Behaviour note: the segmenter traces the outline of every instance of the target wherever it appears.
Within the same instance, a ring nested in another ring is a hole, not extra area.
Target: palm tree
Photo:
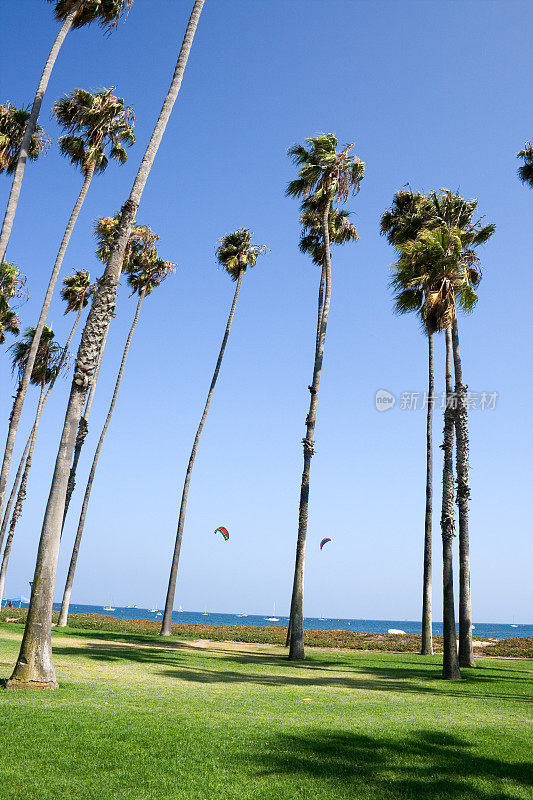
[[[20,144],[15,168],[13,181],[0,235],[0,264],[4,259],[12,229],[22,183],[27,158],[32,158],[33,137],[36,130],[41,104],[56,60],[64,40],[71,28],[79,28],[96,21],[109,30],[116,26],[120,18],[133,5],[133,0],[73,0],[48,0],[55,3],[55,15],[57,20],[63,23],[53,44],[44,67],[36,92],[30,114]]]
[[[456,641],[453,584],[452,546],[455,528],[453,500],[454,485],[453,474],[453,433],[456,422],[455,398],[452,380],[452,362],[453,346],[452,339],[457,303],[466,311],[471,311],[477,300],[474,288],[478,281],[479,273],[471,252],[466,250],[461,229],[442,225],[438,227],[421,230],[416,239],[398,245],[400,257],[395,267],[393,285],[399,293],[399,301],[402,308],[419,309],[423,323],[430,332],[444,330],[446,338],[446,407],[444,417],[444,441],[443,492],[441,522],[443,546],[443,677],[447,679],[460,679]],[[458,495],[460,490],[460,484],[458,480]]]
[[[255,266],[258,256],[266,251],[266,246],[251,245],[251,234],[245,227],[225,235],[219,242],[216,251],[218,262],[236,284],[234,295],[221,346],[201,419],[194,440],[186,472],[182,493],[177,531],[160,635],[165,636],[171,635],[171,625],[180,552],[184,526],[190,481],[200,439],[207,417],[228,339],[243,278],[247,268]]]
[[[518,168],[518,176],[523,183],[527,183],[531,187],[533,187],[533,144],[530,142],[526,142],[523,149],[517,154],[517,158],[522,158],[525,162]]]
[[[26,494],[27,483],[39,421],[52,385],[55,381],[64,363],[66,348],[61,348],[54,340],[54,333],[45,325],[40,341],[37,355],[31,377],[32,384],[40,387],[40,393],[34,425],[29,438],[30,444],[25,467],[9,529],[0,570],[0,605],[2,600],[5,582],[5,578],[13,539],[17,522],[22,512],[22,507]],[[17,370],[20,376],[25,367],[34,334],[34,328],[27,328],[23,338],[12,346],[13,356],[12,360],[13,370]],[[0,536],[0,549],[1,547],[7,521],[7,514],[2,525]],[[48,384],[50,388],[45,396],[45,388]]]
[[[467,387],[463,382],[457,316],[454,315],[451,329],[455,384],[456,409],[454,422],[457,440],[457,499],[459,514],[459,666],[475,667],[473,652],[470,571],[469,527],[469,453],[467,407]],[[434,211],[432,225],[445,225],[449,228],[460,230],[461,250],[458,289],[461,309],[471,312],[477,300],[474,290],[481,280],[480,261],[474,249],[487,242],[496,230],[494,224],[482,225],[481,219],[472,220],[478,204],[477,199],[466,200],[459,195],[445,189],[438,194],[433,193],[431,197]],[[468,285],[472,290],[471,296],[465,296],[463,286],[463,270],[468,277]]]
[[[53,113],[66,132],[59,140],[61,152],[69,158],[72,164],[79,167],[84,177],[83,185],[69,220],[57,255],[35,331],[35,335],[10,421],[0,478],[0,515],[2,512],[14,443],[39,339],[51,304],[53,293],[70,238],[94,174],[104,172],[108,163],[107,149],[110,157],[123,164],[127,157],[123,144],[131,145],[134,140],[133,129],[133,113],[130,108],[124,106],[123,100],[114,96],[109,89],[92,94],[81,89],[76,89],[54,104]]]
[[[13,174],[16,168],[24,132],[30,115],[28,111],[17,108],[8,102],[6,105],[0,104],[0,173],[5,171],[9,174]],[[34,161],[38,158],[40,154],[46,151],[50,143],[49,138],[41,127],[37,124],[29,145],[27,158]]]
[[[16,264],[10,263],[4,261],[0,266],[0,344],[4,344],[6,340],[6,333],[10,333],[17,336],[19,333],[20,318],[9,304],[13,298],[21,294],[24,281]]]
[[[85,270],[79,270],[63,280],[63,288],[60,294],[67,304],[65,314],[75,310],[76,316],[58,364],[56,372],[42,401],[38,404],[36,417],[25,447],[5,510],[0,531],[0,549],[4,537],[16,493],[22,476],[21,485],[10,527],[10,534],[12,539],[16,524],[21,512],[36,439],[41,416],[54,385],[57,376],[66,364],[68,356],[68,351],[83,310],[87,305],[93,290],[90,280],[90,274]],[[19,366],[23,369],[27,354],[25,350],[24,361],[18,359]],[[43,355],[38,352],[38,360],[43,361]],[[41,352],[44,345],[42,336],[40,348]]]
[[[76,565],[95,474],[102,447],[115,406],[117,397],[133,335],[138,322],[143,301],[169,274],[175,270],[175,264],[160,258],[155,254],[150,261],[128,275],[127,281],[132,290],[132,294],[138,293],[138,301],[135,315],[126,342],[111,402],[94,456],[86,488],[65,586],[58,623],[59,627],[67,626],[68,612]]]
[[[301,215],[302,231],[299,246],[300,251],[311,256],[313,262],[321,268],[321,275],[318,296],[316,342],[315,350],[319,346],[324,296],[325,274],[325,254],[322,233],[322,220],[318,205],[309,200],[304,211]],[[357,228],[349,221],[350,213],[344,209],[339,210],[331,207],[329,217],[329,232],[331,244],[343,244],[350,241],[356,241],[358,237]],[[290,645],[292,610],[292,600],[287,631],[286,648]]]
[[[411,190],[398,192],[391,208],[382,216],[381,231],[387,234],[390,243],[399,243],[414,239],[423,228],[429,229],[445,225],[460,231],[463,263],[470,266],[469,279],[472,286],[477,286],[481,278],[478,256],[474,253],[476,247],[487,242],[494,232],[494,224],[482,225],[480,219],[474,221],[473,216],[479,202],[475,199],[467,200],[445,188],[439,194],[433,193],[427,197]],[[457,436],[457,468],[459,519],[459,549],[460,559],[459,582],[459,662],[461,666],[475,666],[473,657],[468,516],[469,487],[468,464],[468,433],[466,395],[467,387],[463,384],[457,318],[454,314],[451,332],[455,379],[455,397],[456,405],[454,422]],[[464,298],[460,298],[460,307],[470,312],[474,306],[465,305]]]
[[[155,247],[159,237],[147,226],[135,224],[130,235],[123,262],[122,272],[132,273],[141,267],[158,259]],[[108,327],[100,349],[98,361],[92,377],[91,383],[83,414],[79,422],[74,451],[68,481],[62,525],[63,530],[71,499],[76,483],[76,473],[82,449],[89,430],[88,421],[107,338]],[[109,257],[114,235],[119,221],[119,214],[112,217],[100,218],[95,225],[95,232],[98,244],[96,253],[98,258],[105,263]]]
[[[433,417],[434,375],[433,330],[423,323],[423,328],[427,336],[428,344],[428,394],[426,428],[426,477],[423,566],[422,617],[422,632],[421,655],[433,654],[432,627],[432,519],[433,497]],[[431,216],[433,207],[429,199],[419,192],[401,190],[395,194],[391,207],[381,216],[381,233],[387,236],[389,243],[396,247],[416,237]],[[397,313],[404,313],[414,310],[420,311],[422,306],[422,297],[416,296],[404,286],[393,283],[396,292],[395,305]]]
[[[172,81],[128,198],[124,204],[106,269],[99,281],[78,350],[71,390],[39,543],[30,603],[23,638],[16,665],[6,688],[57,687],[52,655],[51,632],[53,594],[68,475],[75,444],[76,433],[88,390],[115,305],[116,290],[128,241],[147,180],[180,88],[194,37],[205,0],[195,0],[177,61]]]
[[[291,607],[289,659],[298,660],[305,658],[303,635],[303,587],[305,552],[308,514],[310,464],[314,449],[313,437],[316,420],[319,387],[331,293],[331,265],[329,221],[332,204],[335,199],[345,203],[351,191],[357,191],[364,174],[364,165],[358,157],[349,155],[353,145],[347,145],[337,153],[337,139],[332,133],[307,138],[308,148],[298,144],[289,149],[288,154],[300,168],[298,178],[290,182],[287,188],[287,196],[303,197],[302,209],[304,213],[311,210],[321,217],[324,262],[322,269],[325,288],[324,302],[319,315],[320,332],[316,344],[312,384],[309,388],[311,395],[309,412],[306,419],[306,434],[303,440],[304,460],[301,486],[298,533]]]

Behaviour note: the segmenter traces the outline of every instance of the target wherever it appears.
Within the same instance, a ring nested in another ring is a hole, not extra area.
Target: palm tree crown
[[[53,113],[61,126],[68,132],[59,138],[60,152],[70,159],[71,163],[79,167],[85,175],[91,168],[100,173],[106,169],[108,161],[105,151],[109,146],[109,156],[123,164],[128,159],[123,144],[130,146],[136,141],[133,133],[134,117],[133,110],[129,107],[125,107],[123,99],[112,95],[113,88],[92,93],[79,88],[72,91],[56,102],[53,107]]]
[[[399,313],[418,311],[429,334],[449,328],[455,317],[457,304],[467,312],[471,312],[478,299],[475,289],[481,278],[478,255],[463,246],[461,229],[442,225],[438,228],[423,229],[415,239],[398,245],[400,257],[395,266],[391,285],[396,291],[396,309]]]
[[[523,183],[527,183],[531,187],[533,187],[533,144],[530,142],[526,142],[523,149],[517,154],[517,158],[521,158],[524,160],[524,164],[519,167],[518,172],[518,176]]]
[[[312,202],[310,197],[305,203],[300,219],[302,226],[302,231],[299,246],[300,252],[309,254],[316,265],[323,266],[325,251],[322,230],[322,216],[317,205]],[[337,209],[331,207],[329,213],[329,235],[331,244],[343,244],[350,241],[357,241],[358,237],[357,229],[349,220],[351,213],[344,209]]]
[[[156,244],[159,238],[147,225],[137,225],[134,221],[132,231],[129,237],[123,261],[122,271],[129,272],[136,267],[148,264],[157,257]],[[120,220],[120,213],[114,216],[102,218],[95,223],[95,234],[97,241],[97,247],[96,256],[105,264],[109,259],[116,229]]]
[[[0,104],[0,173],[5,171],[9,174],[13,174],[16,168],[20,149],[30,112],[26,110],[17,108],[8,102],[6,105]],[[46,151],[50,144],[49,138],[41,126],[37,125],[29,144],[28,155],[29,160],[36,160],[41,153]]]
[[[16,264],[4,261],[0,268],[0,344],[4,344],[6,340],[6,332],[16,336],[20,333],[20,318],[12,308],[10,308],[9,301],[14,297],[20,295],[23,284],[23,279]]]
[[[52,330],[45,326],[42,333],[30,380],[32,384],[41,387],[56,379],[58,373],[58,366],[64,350],[54,340],[55,336]],[[24,371],[35,332],[35,327],[28,327],[21,339],[11,346],[12,354],[12,369],[17,372],[20,379]]]
[[[61,290],[61,298],[68,304],[64,313],[66,314],[72,311],[78,311],[87,306],[90,297],[94,290],[91,284],[89,271],[84,270],[77,270],[70,276],[66,277],[63,281],[63,287]]]
[[[246,228],[242,228],[226,235],[219,240],[216,250],[216,254],[218,262],[234,281],[238,280],[240,274],[245,272],[247,268],[255,266],[258,255],[266,252],[268,248],[264,245],[251,245],[251,234]]]
[[[128,273],[127,281],[132,290],[132,294],[136,293],[145,297],[161,284],[164,279],[176,269],[176,264],[157,257],[149,264],[139,266]]]
[[[298,177],[289,183],[286,192],[288,196],[307,198],[313,194],[316,203],[320,204],[336,198],[341,202],[345,202],[352,191],[358,191],[360,183],[364,176],[364,163],[356,156],[349,156],[354,144],[349,144],[337,153],[337,138],[333,133],[327,133],[307,138],[308,147],[298,144],[288,149],[288,153],[294,163],[301,166]]]
[[[72,28],[80,28],[94,21],[98,21],[101,26],[109,30],[116,27],[121,17],[127,13],[133,4],[134,0],[84,0],[80,4],[80,0],[48,0],[48,2],[55,2],[55,17],[59,20],[64,20],[71,12],[75,6],[80,5],[80,10],[75,17]]]

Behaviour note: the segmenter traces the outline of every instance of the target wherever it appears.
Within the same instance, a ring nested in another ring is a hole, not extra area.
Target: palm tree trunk
[[[309,388],[311,396],[309,412],[306,419],[306,435],[303,441],[303,449],[304,461],[301,486],[298,531],[292,599],[291,604],[290,640],[289,660],[301,660],[305,658],[303,631],[303,602],[305,554],[308,514],[310,465],[314,450],[314,442],[313,438],[317,414],[318,396],[331,294],[331,261],[329,227],[329,213],[332,201],[329,200],[324,209],[322,222],[325,254],[325,295],[320,322],[320,338],[316,348],[312,384]]]
[[[454,487],[453,464],[454,422],[455,412],[453,407],[452,364],[452,344],[451,331],[449,327],[445,329],[446,343],[446,408],[444,414],[444,440],[443,445],[444,455],[442,508],[441,523],[443,550],[443,679],[456,680],[461,678],[458,661],[457,650],[454,605],[453,574],[453,543],[455,526],[454,519]]]
[[[459,513],[459,664],[463,667],[475,667],[473,651],[470,577],[469,531],[469,448],[466,398],[467,386],[463,384],[457,319],[454,319],[452,330],[453,353],[455,372],[455,388],[457,404],[455,418],[455,425],[457,444],[456,458],[457,474],[457,498]]]
[[[59,273],[74,227],[82,207],[94,173],[94,167],[91,167],[86,173],[83,185],[72,212],[58,252],[30,349],[10,420],[0,479],[0,516],[2,512],[16,434],[24,402],[34,365],[41,336],[46,320]]]
[[[428,655],[433,653],[432,633],[432,516],[433,450],[432,433],[433,421],[434,385],[434,359],[432,334],[428,333],[428,391],[426,457],[426,497],[424,547],[423,576],[422,631],[421,655]]]
[[[0,235],[0,264],[4,260],[13,224],[21,188],[27,158],[32,137],[35,131],[42,101],[56,60],[63,42],[71,27],[81,4],[80,1],[71,11],[65,19],[53,44],[44,67],[36,92],[30,114],[23,137],[6,210]]]
[[[324,290],[326,274],[326,265],[325,260],[322,266],[318,295],[317,324],[315,358],[316,359],[321,339],[321,332],[324,297]],[[290,646],[293,611],[293,599],[291,593],[291,601],[289,618],[285,646],[288,647]]]
[[[111,402],[95,453],[87,484],[71,559],[62,601],[58,624],[59,628],[67,625],[68,612],[75,570],[89,502],[96,470],[100,454],[107,431],[115,406],[133,334],[137,325],[144,296],[142,292],[139,297],[135,315],[125,346],[122,359]]]
[[[76,483],[76,474],[80,456],[88,431],[88,419],[91,408],[101,364],[109,330],[109,323],[103,337],[100,351],[96,367],[91,380],[90,388],[84,412],[79,422],[71,468],[69,473],[61,531],[62,536],[67,515],[72,495],[74,491]]]
[[[233,300],[225,331],[203,413],[196,434],[187,468],[182,494],[177,532],[170,574],[160,635],[165,636],[171,635],[172,612],[173,608],[180,552],[186,513],[186,509],[190,482],[193,467],[201,434],[206,421],[229,335],[244,272],[242,269],[238,277]]]
[[[20,478],[21,469],[24,461],[26,462],[11,522],[0,573],[0,602],[1,602],[10,549],[18,520],[21,516],[23,503],[26,497],[29,474],[40,421],[42,414],[56,380],[60,373],[68,354],[68,350],[82,313],[82,307],[80,306],[57,367],[57,375],[52,381],[43,399],[44,385],[42,389],[33,426],[22,457],[6,510],[0,534],[0,547],[7,521],[7,516],[10,512],[13,498]]]
[[[123,206],[107,266],[97,288],[80,343],[67,410],[39,544],[29,609],[18,659],[6,688],[57,688],[52,655],[51,631],[53,595],[68,477],[74,449],[76,434],[89,385],[97,363],[102,341],[115,307],[116,291],[126,249],[135,218],[148,177],[181,85],[194,36],[205,0],[195,0],[171,84],[127,201]]]
[[[41,389],[35,420],[30,436],[30,445],[25,464],[25,466],[10,524],[8,536],[6,540],[0,573],[0,607],[3,596],[5,580],[12,542],[14,537],[16,526],[22,512],[22,508],[26,495],[27,485],[37,433],[42,412],[47,399],[44,395],[44,384]]]

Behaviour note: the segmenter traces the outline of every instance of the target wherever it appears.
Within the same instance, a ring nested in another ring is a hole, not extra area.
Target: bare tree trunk
[[[0,235],[0,265],[4,260],[13,224],[23,179],[24,172],[32,137],[35,131],[42,101],[56,60],[63,42],[71,27],[81,4],[75,5],[65,19],[53,44],[44,67],[36,92],[30,114],[23,137],[6,210]]]
[[[115,406],[133,334],[137,325],[144,296],[142,293],[139,298],[135,315],[125,346],[122,359],[111,402],[95,453],[87,484],[71,559],[62,601],[58,623],[58,627],[65,627],[67,623],[69,604],[80,545],[83,533],[86,516],[96,470],[100,454],[107,431]]]
[[[67,515],[72,495],[76,485],[76,475],[81,451],[88,433],[88,419],[92,404],[106,343],[109,330],[109,323],[103,337],[96,367],[91,379],[90,388],[83,415],[80,419],[77,432],[73,457],[68,479],[64,510],[61,531],[62,536]]]
[[[453,580],[453,552],[452,548],[455,528],[453,495],[454,491],[453,461],[454,427],[455,412],[453,406],[452,365],[452,344],[451,331],[449,327],[445,329],[446,343],[446,408],[444,414],[444,438],[443,447],[444,453],[442,510],[441,521],[443,554],[443,679],[456,680],[461,678],[458,661],[456,637]]]
[[[242,269],[239,274],[232,304],[220,350],[203,413],[196,434],[187,468],[182,494],[177,532],[170,574],[160,635],[165,636],[171,635],[172,612],[174,603],[175,592],[181,545],[185,520],[188,495],[190,480],[200,438],[208,413],[229,335],[244,272]]]
[[[455,376],[455,388],[457,403],[455,419],[455,426],[457,442],[457,500],[459,512],[459,664],[463,667],[475,667],[473,651],[470,578],[469,532],[469,448],[466,397],[467,387],[462,381],[462,372],[457,319],[453,319],[452,336]]]
[[[76,222],[82,207],[94,173],[94,167],[91,167],[86,173],[83,185],[72,212],[58,252],[34,335],[11,416],[0,478],[0,516],[2,512],[14,445],[25,397],[30,381],[42,332],[44,328],[61,266]]]
[[[318,295],[317,322],[316,342],[315,353],[315,360],[320,346],[322,319],[324,300],[324,291],[326,272],[325,258],[322,267]],[[293,611],[293,592],[291,595],[291,600],[289,618],[285,646],[288,647],[290,646]]]
[[[434,391],[434,367],[433,338],[432,334],[428,333],[428,395],[427,418],[426,461],[426,497],[424,547],[423,576],[422,631],[422,638],[421,655],[428,655],[433,653],[432,631],[432,509],[433,479],[433,443],[432,439]]]
[[[141,198],[180,87],[199,19],[205,0],[195,0],[171,84],[133,185],[129,198],[123,206],[106,269],[98,284],[79,347],[72,386],[39,544],[29,609],[18,659],[6,688],[57,688],[52,655],[51,635],[52,607],[60,539],[68,477],[74,449],[76,434],[90,382],[97,363],[102,341],[115,307],[117,285],[122,267],[124,256]]]
[[[292,599],[291,604],[290,639],[289,660],[301,660],[305,658],[303,631],[303,600],[305,553],[308,517],[310,466],[314,450],[314,432],[316,421],[319,388],[331,296],[331,261],[329,227],[329,215],[331,204],[330,199],[324,208],[322,221],[325,257],[325,297],[320,322],[320,339],[316,348],[312,384],[309,388],[311,396],[309,412],[306,419],[306,435],[303,440],[303,449],[304,461],[301,486],[298,531]]]

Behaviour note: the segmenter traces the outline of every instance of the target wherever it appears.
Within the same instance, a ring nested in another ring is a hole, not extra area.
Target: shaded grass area
[[[149,635],[64,629],[54,631],[54,653],[60,689],[54,692],[0,692],[0,722],[6,744],[0,751],[0,796],[13,800],[65,798],[119,800],[216,800],[392,800],[398,798],[438,800],[525,800],[532,797],[531,738],[527,728],[531,720],[531,661],[480,660],[477,670],[464,670],[461,684],[441,681],[441,658],[402,654],[312,650],[305,662],[287,662],[285,649],[268,645],[199,644]],[[22,627],[4,624],[0,626],[0,674],[6,678],[17,655]]]
[[[338,630],[330,631],[304,630],[304,638],[306,645],[313,647],[328,647],[359,650],[417,653],[421,650],[421,635],[399,635]],[[188,639],[205,638],[214,641],[228,641],[285,645],[286,627],[274,626],[265,627],[172,623],[172,635],[179,638]],[[117,632],[136,634],[158,634],[161,624],[159,620],[136,620],[120,619],[105,615],[91,614],[71,614],[68,619],[70,627],[87,630]],[[489,644],[476,649],[476,654],[489,656],[533,658],[533,638],[514,638],[502,640],[491,639]],[[23,609],[5,609],[0,609],[0,620],[20,623],[25,621],[27,611]],[[442,636],[433,636],[435,653],[442,653]],[[488,641],[479,637],[474,637],[474,641]],[[58,612],[54,612],[54,622],[58,617]]]

